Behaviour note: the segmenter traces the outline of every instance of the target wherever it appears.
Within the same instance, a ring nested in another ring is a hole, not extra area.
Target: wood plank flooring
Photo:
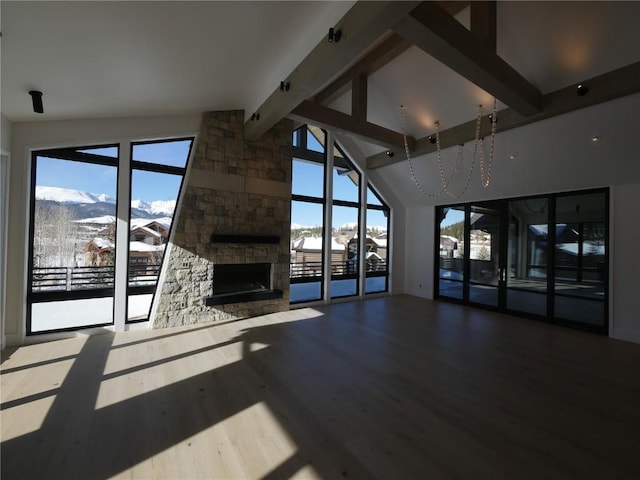
[[[97,335],[22,347],[5,355],[1,368],[1,479],[93,479],[116,478],[215,479],[355,478],[370,479],[640,479],[640,345],[461,306],[404,296],[396,296],[298,310],[238,321],[182,328]]]

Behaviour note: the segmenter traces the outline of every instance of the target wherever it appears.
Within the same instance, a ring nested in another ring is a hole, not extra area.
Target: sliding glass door
[[[553,282],[554,312],[555,316],[567,322],[601,328],[605,328],[607,275],[608,271],[607,232],[607,200],[605,191],[583,194],[558,196],[555,200],[555,238],[553,255],[555,265]]]
[[[490,203],[474,204],[470,206],[468,247],[469,257],[469,280],[468,285],[469,291],[468,298],[470,302],[495,307],[499,306],[499,291],[502,274],[500,258],[501,238],[500,232],[501,224],[501,213],[499,205]]]
[[[606,333],[607,328],[608,216],[608,190],[563,194],[553,194],[526,198],[437,207],[439,248],[436,254],[439,265],[434,296],[518,314],[555,323]]]
[[[506,270],[506,309],[543,317],[547,316],[548,266],[549,250],[549,225],[548,221],[549,213],[549,202],[547,197],[508,201],[508,228]]]

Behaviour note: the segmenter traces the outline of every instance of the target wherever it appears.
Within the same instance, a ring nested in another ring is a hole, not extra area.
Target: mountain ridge
[[[100,193],[94,193],[59,187],[37,185],[36,190],[36,201],[50,208],[57,204],[63,204],[73,210],[75,218],[89,218],[115,214],[115,199],[106,194]],[[176,204],[176,200],[156,200],[149,202],[137,199],[131,201],[131,218],[155,218],[172,216]]]

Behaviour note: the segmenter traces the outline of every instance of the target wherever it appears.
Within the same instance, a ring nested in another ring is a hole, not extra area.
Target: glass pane
[[[86,300],[77,300],[80,291],[96,291],[95,296],[103,297],[94,303],[101,308],[106,303],[112,302],[111,298],[106,298],[104,289],[112,289],[114,285],[116,167],[111,165],[102,165],[44,157],[37,157],[35,164],[35,188],[32,247],[33,265],[31,275],[32,305],[31,328],[32,332],[109,323],[113,322],[113,308],[98,313],[85,309],[73,314],[79,305],[94,305]],[[47,301],[48,305],[38,303],[44,300],[51,300],[50,295],[57,292],[61,298],[68,297],[62,301]],[[88,311],[92,314],[85,319]]]
[[[464,261],[465,252],[464,245],[464,220],[465,218],[464,207],[443,207],[438,209],[440,216],[440,242],[439,249],[440,253],[439,270],[439,295],[459,299],[463,299]]]
[[[145,294],[133,295],[129,294],[128,298],[127,319],[129,322],[144,321],[148,319],[153,299],[153,294]]]
[[[322,299],[321,288],[321,281],[314,281],[316,282],[302,283],[292,283],[290,286],[290,303],[296,303],[315,301]]]
[[[547,315],[547,258],[548,236],[548,198],[536,198],[538,199],[515,200],[509,202],[508,254],[507,259],[507,308],[543,316]]]
[[[374,293],[386,292],[388,289],[387,280],[388,276],[381,276],[377,277],[367,277],[365,280],[365,293],[369,294]]]
[[[602,327],[605,325],[606,240],[606,197],[604,192],[556,197],[556,239],[554,251],[556,265],[554,309],[554,314],[556,318]]]
[[[292,194],[302,195],[320,198],[324,198],[324,166],[320,164],[293,158],[292,189]]]
[[[359,192],[360,174],[354,169],[343,168],[334,166],[333,171],[333,199],[359,203]]]
[[[322,153],[324,153],[324,146],[326,142],[325,138],[325,134],[323,130],[317,127],[312,126],[308,126],[307,135],[307,149],[310,150]]]
[[[78,149],[77,151],[82,153],[86,153],[117,159],[119,154],[117,146],[105,146],[103,147],[94,147]]]
[[[51,331],[66,328],[83,327],[104,325],[113,323],[113,296],[101,298],[79,299],[37,303],[33,303],[31,309],[31,331],[35,333],[40,332]]]
[[[382,203],[378,196],[371,188],[372,187],[367,187],[367,204],[374,205],[382,205]]]
[[[291,253],[290,276],[291,285],[290,296],[290,302],[296,302],[316,300],[322,299],[321,288],[323,264],[322,258],[323,252],[323,204],[299,201],[292,201],[291,226]]]
[[[487,305],[498,306],[499,259],[499,228],[500,224],[499,211],[494,209],[481,206],[471,205],[469,254],[470,262],[470,279],[469,300],[473,302]]]
[[[152,295],[141,295],[141,292],[148,293],[149,287],[155,289],[157,282],[181,184],[183,176],[140,170],[133,170],[131,188],[132,194],[129,245],[128,279],[129,295],[128,321],[143,320],[148,318]],[[146,313],[141,313],[146,308]]]
[[[380,272],[386,272],[388,267],[387,262],[388,257],[387,232],[388,219],[385,211],[368,209],[366,214],[367,222],[367,238],[365,244],[365,256],[366,266],[365,270],[368,274],[371,272],[379,273]]]
[[[293,134],[293,138],[292,142],[294,147],[300,147],[301,145],[301,136],[304,130],[304,126],[295,130],[294,130]]]
[[[133,144],[132,160],[136,161],[185,168],[193,139],[183,139],[181,140]]]
[[[342,281],[338,283],[332,282],[332,289],[331,296],[334,297],[357,294],[357,283],[359,264],[358,245],[359,241],[358,234],[358,208],[352,207],[338,206],[334,205],[332,213],[333,224],[332,233],[331,260],[331,274],[333,280],[350,278],[350,282]]]
[[[331,298],[337,298],[350,296],[357,295],[358,291],[357,279],[342,279],[340,280],[332,280],[331,285]]]

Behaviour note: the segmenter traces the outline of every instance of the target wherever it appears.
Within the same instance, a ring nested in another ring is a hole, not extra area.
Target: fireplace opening
[[[271,265],[268,263],[253,263],[249,264],[216,264],[214,267],[213,290],[213,295],[220,294],[266,290],[271,289]]]
[[[273,290],[271,278],[271,263],[251,263],[249,264],[214,264],[213,288],[212,296],[205,299],[206,306],[281,298],[284,293],[280,290]]]

